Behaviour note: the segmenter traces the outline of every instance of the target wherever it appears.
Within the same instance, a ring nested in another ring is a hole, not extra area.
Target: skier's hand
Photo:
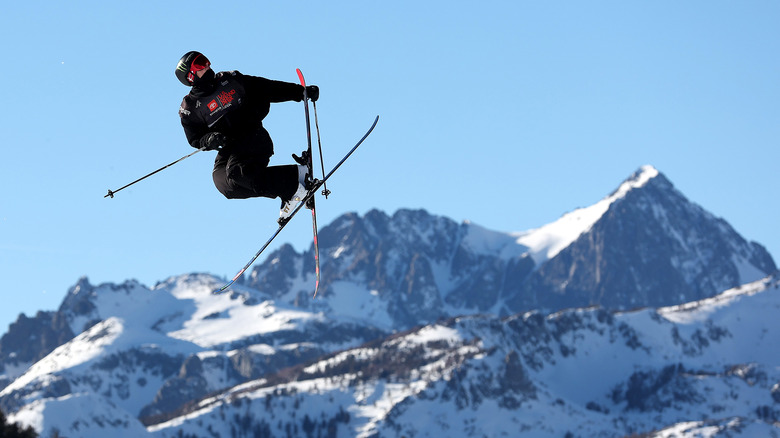
[[[202,137],[200,141],[201,149],[204,149],[208,151],[223,148],[228,144],[228,138],[223,134],[219,132],[211,132]]]
[[[314,85],[311,85],[306,87],[306,92],[308,97],[311,101],[315,102],[318,100],[319,96],[319,90],[318,86]]]

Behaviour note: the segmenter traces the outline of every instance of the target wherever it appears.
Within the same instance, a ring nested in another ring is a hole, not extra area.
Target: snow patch
[[[59,432],[59,436],[80,436],[87,437],[108,436],[120,438],[140,437],[148,436],[148,432],[139,420],[135,418],[126,411],[118,407],[106,398],[91,393],[82,393],[69,395],[54,399],[39,400],[25,406],[17,412],[8,416],[10,422],[32,426],[40,436],[52,436],[55,429]],[[63,429],[64,424],[68,426]]]
[[[511,258],[520,256],[528,250],[528,247],[518,244],[516,237],[511,234],[489,230],[481,226],[472,223],[468,221],[463,222],[467,226],[467,230],[461,241],[462,246],[471,250],[476,254],[483,254],[492,255],[499,254],[501,258]]]
[[[222,318],[204,319],[194,318],[184,323],[184,328],[168,333],[170,337],[191,342],[202,347],[207,348],[242,339],[255,335],[287,330],[293,330],[312,320],[321,320],[322,316],[303,311],[288,309],[278,306],[273,301],[267,301],[252,306],[237,304],[226,295],[219,295],[209,299],[215,301],[208,303],[200,303],[198,314],[213,314],[217,312],[225,312],[226,317]]]
[[[614,202],[625,197],[630,191],[644,186],[653,178],[660,174],[653,166],[642,166],[640,170],[622,184],[615,192],[589,207],[578,209],[564,215],[556,221],[536,229],[520,233],[515,233],[516,243],[529,247],[529,252],[538,266],[554,257],[561,251],[570,245],[581,235],[589,230],[604,214]]]
[[[332,310],[328,312],[330,318],[338,319],[343,318],[351,319],[359,321],[368,321],[373,325],[382,329],[388,330],[393,328],[393,320],[387,310],[387,306],[378,293],[373,293],[361,285],[348,281],[338,281],[331,284],[328,296],[328,304]]]
[[[402,338],[401,344],[399,344],[399,348],[409,348],[409,346],[422,345],[432,341],[445,341],[451,344],[455,344],[461,342],[462,338],[459,332],[455,329],[439,325],[430,325],[423,328]]]
[[[680,324],[690,324],[705,321],[721,309],[729,308],[733,308],[735,303],[745,297],[752,296],[765,291],[771,276],[761,280],[730,289],[714,297],[679,305],[666,307],[658,309],[658,313],[666,319],[672,322]]]

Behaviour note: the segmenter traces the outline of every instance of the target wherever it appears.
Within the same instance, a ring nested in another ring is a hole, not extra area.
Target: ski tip
[[[304,77],[302,71],[298,68],[296,68],[296,72],[298,76],[302,86],[306,86]]]

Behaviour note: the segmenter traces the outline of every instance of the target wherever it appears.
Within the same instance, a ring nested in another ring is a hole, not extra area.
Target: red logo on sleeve
[[[213,100],[208,103],[208,107],[211,112],[215,111],[218,107],[219,106],[216,100]]]

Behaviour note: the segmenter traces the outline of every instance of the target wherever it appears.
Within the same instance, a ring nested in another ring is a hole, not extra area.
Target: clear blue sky
[[[731,223],[744,237],[764,244],[775,257],[780,257],[780,237],[776,229],[780,123],[780,3],[773,1],[554,1],[400,1],[243,2],[15,2],[0,13],[3,66],[4,102],[0,107],[2,154],[0,161],[0,333],[21,313],[55,309],[78,278],[87,275],[94,284],[136,279],[150,286],[170,276],[196,271],[231,277],[276,228],[279,201],[264,199],[227,201],[210,182],[213,153],[201,153],[107,200],[102,195],[190,152],[177,116],[178,105],[188,90],[174,78],[174,65],[186,50],[206,52],[216,70],[229,70],[296,82],[295,67],[321,88],[319,118],[328,169],[363,134],[376,114],[382,117],[373,135],[329,184],[334,195],[317,205],[321,226],[343,213],[418,207],[459,221],[467,219],[496,231],[522,231],[551,222],[567,211],[599,201],[642,164],[655,165],[689,198]],[[265,122],[277,145],[273,164],[285,164],[306,145],[301,103],[276,104]],[[310,219],[305,215],[296,219],[277,240],[303,250],[311,243]]]

